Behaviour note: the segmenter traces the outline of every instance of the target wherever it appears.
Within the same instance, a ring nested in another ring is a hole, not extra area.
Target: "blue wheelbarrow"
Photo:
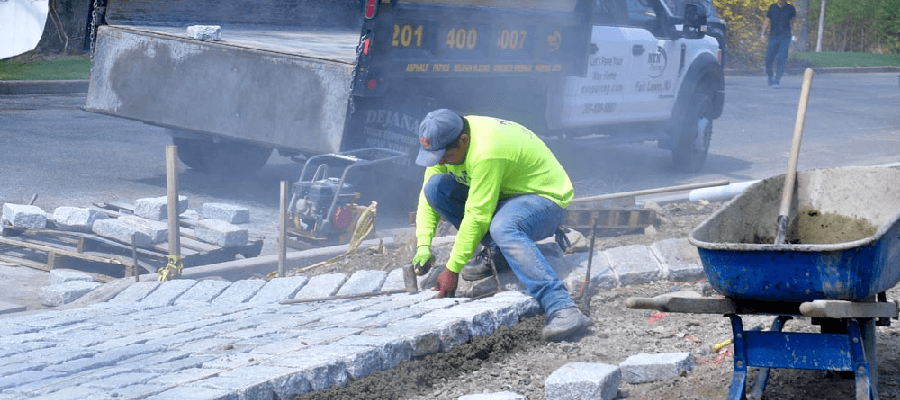
[[[890,318],[898,318],[898,301],[887,301],[886,292],[900,281],[900,169],[883,167],[845,167],[798,172],[785,241],[775,245],[779,207],[785,175],[778,176],[758,182],[730,201],[692,231],[688,241],[696,247],[710,285],[725,297],[703,298],[696,294],[672,293],[652,298],[633,298],[625,300],[628,308],[644,308],[675,312],[723,314],[731,319],[734,348],[734,374],[728,399],[762,398],[770,368],[779,368],[853,372],[855,379],[857,400],[878,399],[877,376],[876,326],[890,325]],[[783,324],[795,317],[811,317],[811,322],[821,327],[821,333],[782,332]],[[744,330],[741,315],[775,315],[769,331]],[[761,368],[751,393],[747,393],[747,367]]]

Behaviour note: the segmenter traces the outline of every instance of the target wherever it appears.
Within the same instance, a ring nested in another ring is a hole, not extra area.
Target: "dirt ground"
[[[345,388],[335,388],[302,396],[302,400],[321,399],[456,399],[463,395],[509,391],[534,399],[545,399],[544,382],[551,373],[569,362],[586,362],[618,365],[634,354],[647,353],[690,352],[694,359],[694,368],[677,379],[639,384],[620,383],[618,395],[620,399],[727,399],[733,370],[732,345],[727,345],[717,352],[712,347],[731,338],[730,320],[720,315],[673,313],[628,309],[623,302],[630,297],[651,297],[673,291],[690,290],[700,293],[708,289],[704,281],[694,282],[662,282],[604,290],[594,295],[590,302],[590,316],[594,324],[587,335],[562,343],[545,343],[539,337],[544,321],[543,315],[525,319],[513,328],[503,328],[492,335],[476,338],[471,342],[441,353],[406,362],[394,370],[378,372],[365,379],[350,382]],[[842,379],[822,371],[773,370],[763,399],[846,399],[855,397],[854,379]],[[674,203],[660,208],[661,224],[643,234],[598,238],[595,248],[602,249],[625,245],[648,245],[661,239],[688,237],[690,231],[719,207],[722,203]],[[895,350],[900,344],[900,330],[895,320],[892,327],[878,327],[879,389],[881,399],[900,399],[900,382],[894,378],[900,369],[900,358]],[[367,255],[344,261],[333,269],[374,268],[391,265],[399,258],[412,256],[395,252],[388,255]],[[784,331],[820,332],[807,317],[788,321]],[[773,317],[744,316],[745,329],[761,325],[767,330]],[[890,300],[900,296],[896,288],[887,293]],[[748,385],[751,389],[756,373],[752,369]]]

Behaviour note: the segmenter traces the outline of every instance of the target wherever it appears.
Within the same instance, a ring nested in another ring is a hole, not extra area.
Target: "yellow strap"
[[[341,260],[352,254],[356,253],[360,244],[373,230],[377,214],[377,201],[372,201],[370,205],[362,212],[357,220],[357,223],[352,236],[349,242],[347,251],[344,253],[324,261],[305,267],[295,270],[296,273],[300,273],[323,266],[332,264]],[[383,244],[380,244],[377,249],[379,252],[383,252]]]
[[[167,255],[167,265],[163,267],[158,270],[158,282],[164,282],[175,279],[181,276],[182,272],[183,264],[183,260],[179,256],[175,255]]]

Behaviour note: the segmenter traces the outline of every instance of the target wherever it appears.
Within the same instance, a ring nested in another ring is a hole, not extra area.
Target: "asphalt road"
[[[87,207],[94,202],[117,201],[132,202],[138,198],[165,196],[165,146],[171,143],[163,129],[138,122],[83,111],[85,94],[61,95],[0,95],[0,196],[0,202],[28,203],[34,193],[39,195],[35,204],[50,212],[60,205]],[[673,173],[669,151],[658,149],[655,143],[601,147],[569,146],[557,149],[576,185],[576,197],[722,180],[741,182],[785,173],[796,118],[802,77],[786,76],[778,90],[767,87],[763,76],[730,76],[726,78],[726,106],[722,117],[716,120],[708,162],[699,174]],[[870,73],[866,74],[818,74],[813,81],[798,166],[799,170],[850,165],[875,165],[900,162],[900,89],[897,73]],[[222,201],[248,206],[257,228],[272,233],[276,227],[279,181],[296,181],[302,165],[274,154],[260,174],[250,177],[222,177],[198,173],[181,165],[178,179],[180,194],[188,196],[192,208],[206,201]],[[406,213],[379,213],[380,227],[400,227],[408,222]]]
[[[702,170],[695,174],[682,174],[671,171],[670,152],[657,148],[655,143],[621,146],[609,149],[576,148],[579,157],[566,157],[581,161],[567,166],[576,186],[576,196],[637,190],[722,180],[741,182],[766,178],[786,172],[801,91],[802,76],[785,76],[779,89],[767,87],[764,76],[727,76],[726,81],[726,101],[722,117],[716,120],[708,159]],[[900,162],[900,86],[897,73],[872,73],[868,74],[818,74],[813,78],[807,110],[798,165],[798,170],[854,165],[878,165]]]

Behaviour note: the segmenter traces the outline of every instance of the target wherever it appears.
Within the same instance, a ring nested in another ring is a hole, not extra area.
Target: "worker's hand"
[[[447,269],[446,269],[437,277],[437,286],[433,290],[439,291],[438,298],[451,298],[455,296],[455,292],[458,284],[458,274]]]
[[[412,262],[413,269],[417,275],[423,275],[428,272],[430,266],[430,262],[433,258],[430,250],[430,246],[425,245],[417,246],[417,251]]]

